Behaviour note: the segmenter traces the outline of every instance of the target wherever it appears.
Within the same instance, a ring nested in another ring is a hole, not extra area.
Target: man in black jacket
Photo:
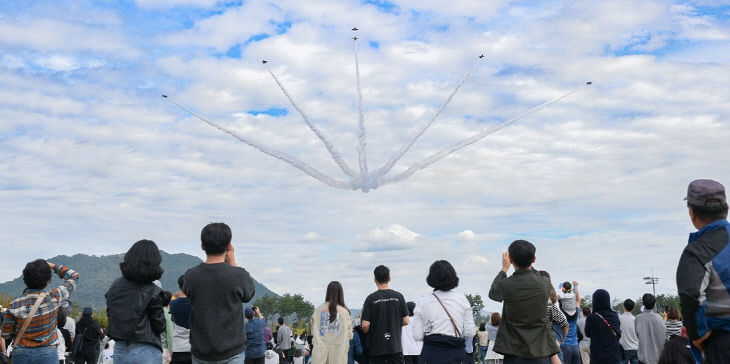
[[[690,183],[686,198],[690,219],[698,231],[690,234],[689,241],[682,254],[677,269],[676,279],[684,323],[693,345],[693,355],[697,358],[701,355],[699,351],[704,351],[706,363],[730,363],[730,244],[729,246],[730,224],[727,220],[728,208],[724,187],[719,182],[701,178]]]

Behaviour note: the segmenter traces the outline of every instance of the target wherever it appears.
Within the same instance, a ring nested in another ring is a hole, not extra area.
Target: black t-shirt
[[[364,302],[361,319],[370,322],[370,327],[368,333],[369,347],[368,355],[382,355],[398,353],[402,352],[401,334],[403,317],[407,317],[409,313],[403,295],[396,291],[389,289],[385,290],[379,290],[369,295]]]

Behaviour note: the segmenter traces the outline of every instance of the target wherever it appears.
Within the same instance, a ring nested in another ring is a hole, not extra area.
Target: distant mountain
[[[98,309],[106,306],[104,295],[114,280],[121,276],[119,265],[123,259],[124,254],[101,256],[91,256],[82,254],[71,256],[63,255],[47,259],[51,262],[69,266],[80,274],[77,290],[71,295],[70,300],[81,307],[90,306]],[[200,258],[186,254],[169,254],[162,251],[162,266],[164,273],[161,282],[164,289],[173,292],[178,290],[177,278],[190,268],[202,263]],[[22,276],[11,281],[0,283],[0,292],[8,296],[18,297],[25,287]],[[279,296],[254,279],[256,293],[251,302],[264,295]],[[60,279],[55,275],[49,287],[61,285]]]

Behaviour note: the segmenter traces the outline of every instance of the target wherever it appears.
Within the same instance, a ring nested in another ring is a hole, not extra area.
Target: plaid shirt
[[[23,336],[16,345],[22,347],[31,347],[54,346],[58,344],[58,338],[56,327],[57,312],[62,301],[68,298],[75,288],[79,275],[68,267],[56,264],[52,270],[64,281],[62,285],[50,291],[43,300]],[[42,290],[38,289],[26,289],[22,296],[13,300],[5,314],[0,332],[3,338],[8,339],[15,336],[27,319],[32,307]]]

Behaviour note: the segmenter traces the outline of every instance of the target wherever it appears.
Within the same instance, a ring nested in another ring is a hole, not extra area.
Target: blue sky
[[[461,291],[486,295],[505,248],[513,239],[526,238],[538,246],[537,267],[550,271],[555,280],[581,280],[585,294],[604,287],[616,298],[638,297],[647,290],[642,280],[654,267],[662,293],[675,293],[675,266],[691,228],[682,199],[688,182],[698,177],[730,181],[724,158],[727,152],[730,81],[730,7],[720,2],[616,1],[457,1],[445,8],[440,1],[287,1],[141,0],[133,1],[5,2],[0,5],[0,169],[0,250],[0,280],[12,280],[31,259],[73,253],[111,254],[124,252],[136,239],[151,238],[167,251],[202,255],[197,238],[204,224],[225,220],[233,229],[239,262],[275,292],[301,292],[314,303],[321,302],[328,281],[341,280],[349,305],[356,308],[374,287],[370,275],[375,265],[386,264],[393,270],[393,286],[413,301],[428,290],[424,277],[431,262],[447,258],[461,274]],[[350,167],[358,167],[358,109],[352,27],[357,27],[367,158],[371,171],[380,166],[430,120],[478,58],[485,55],[442,114],[386,176],[393,176],[433,153],[590,81],[594,84],[400,181],[366,192],[333,188],[202,123],[160,97],[161,93],[252,141],[289,154],[334,179],[349,181],[268,74],[269,68]],[[487,309],[500,309],[489,300]]]

